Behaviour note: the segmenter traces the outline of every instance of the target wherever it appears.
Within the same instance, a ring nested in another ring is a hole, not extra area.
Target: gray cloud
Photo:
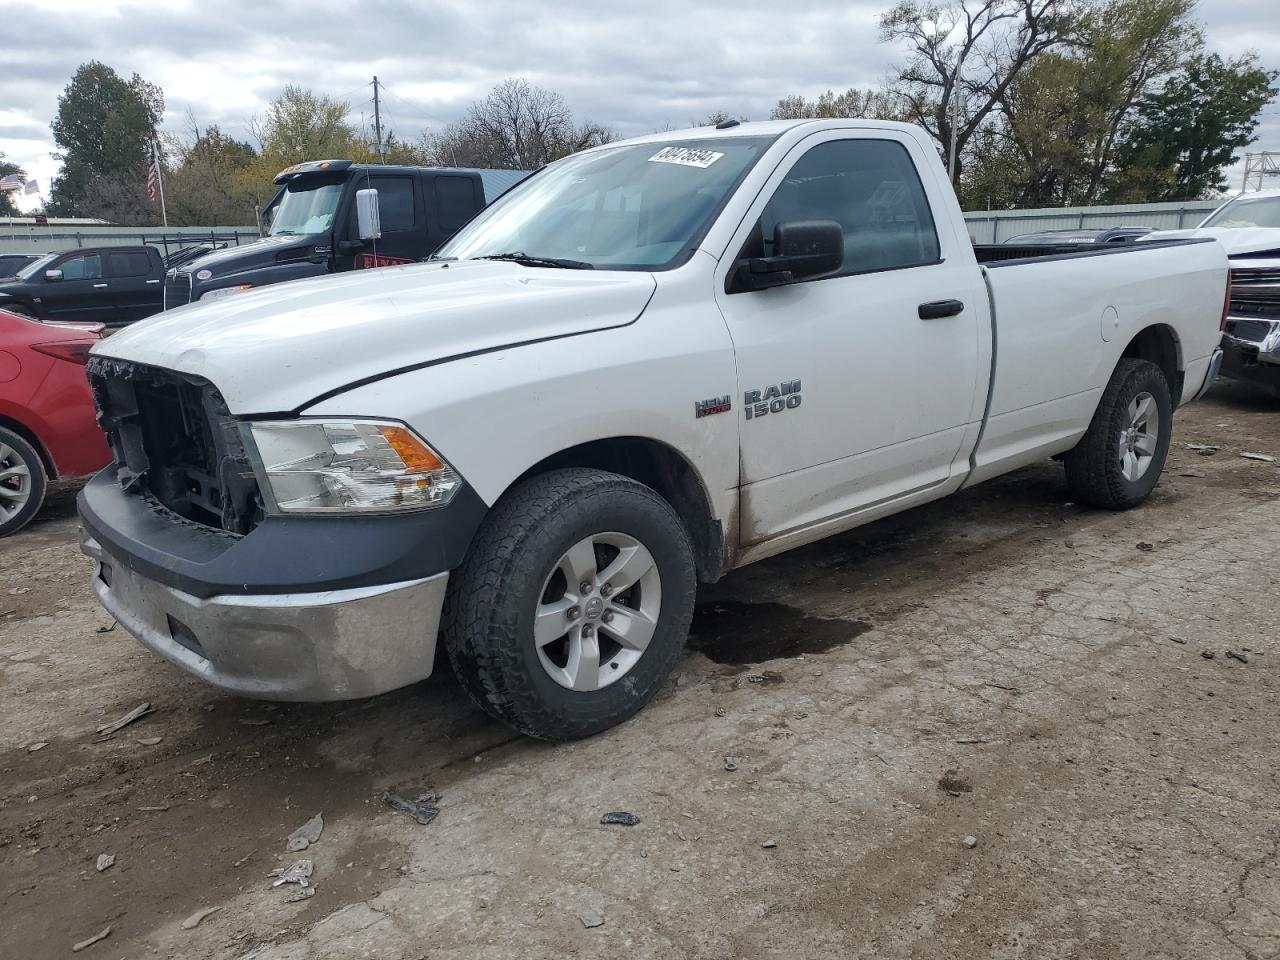
[[[256,4],[243,0],[174,4],[69,0],[40,17],[12,0],[0,0],[7,35],[4,91],[0,101],[0,150],[46,182],[57,166],[47,155],[55,149],[48,127],[60,93],[79,63],[99,58],[127,77],[135,71],[167,92],[166,128],[179,129],[190,110],[202,126],[216,123],[227,132],[248,139],[250,119],[289,82],[349,101],[355,122],[372,111],[368,81],[375,72],[386,84],[385,113],[395,132],[408,137],[449,122],[500,79],[517,74],[564,94],[576,115],[610,125],[625,136],[686,124],[716,109],[760,119],[780,96],[878,84],[897,54],[877,40],[876,19],[889,0],[816,0],[783,8],[774,0],[705,1],[663,0],[624,5],[574,0],[545,5],[511,0],[450,0],[414,4],[377,0],[354,5],[325,0]],[[1269,12],[1274,0],[1211,0],[1200,8],[1211,47],[1229,56],[1253,47],[1272,65],[1280,65],[1280,26]],[[1263,131],[1263,143],[1280,149],[1280,110],[1272,106]]]

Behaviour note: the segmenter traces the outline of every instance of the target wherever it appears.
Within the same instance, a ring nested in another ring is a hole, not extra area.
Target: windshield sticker
[[[652,162],[669,163],[701,169],[705,169],[723,157],[723,153],[702,149],[679,147],[665,147],[648,160]]]

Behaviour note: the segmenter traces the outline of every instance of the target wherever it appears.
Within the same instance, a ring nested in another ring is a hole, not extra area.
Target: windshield
[[[1251,228],[1255,227],[1280,228],[1280,195],[1267,197],[1240,197],[1230,202],[1203,222],[1201,227],[1232,228]]]
[[[268,236],[318,234],[328,232],[331,227],[343,190],[343,180],[336,181],[327,178],[303,177],[289,182],[274,210]]]
[[[42,271],[56,258],[57,254],[48,254],[28,264],[16,272],[15,276],[20,279],[25,280],[29,279]]]
[[[666,269],[687,259],[732,189],[771,143],[771,138],[745,137],[683,141],[670,145],[654,142],[578,154],[561,160],[522,183],[482,212],[438,251],[435,258],[472,259],[517,254],[542,266],[575,265],[615,269]]]

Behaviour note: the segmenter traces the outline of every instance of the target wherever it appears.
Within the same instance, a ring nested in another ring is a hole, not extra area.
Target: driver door
[[[744,548],[779,540],[783,548],[854,525],[876,510],[912,497],[926,499],[958,472],[953,466],[981,420],[980,368],[987,375],[987,300],[981,275],[956,230],[935,222],[930,199],[941,192],[937,158],[926,155],[916,140],[898,131],[860,128],[819,133],[797,144],[762,190],[717,270],[716,296],[735,344],[743,412],[740,419],[741,539]],[[837,221],[844,234],[844,261],[836,274],[759,291],[726,292],[726,278],[739,257],[770,256],[774,223],[800,220]],[[923,320],[921,304],[952,300],[959,310]]]

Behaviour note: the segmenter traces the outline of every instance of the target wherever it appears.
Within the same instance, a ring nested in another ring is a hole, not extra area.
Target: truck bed
[[[1167,240],[1141,241],[1132,243],[1087,245],[1077,244],[974,244],[974,251],[979,263],[993,267],[1000,267],[1031,262],[1065,259],[1079,259],[1088,257],[1107,256],[1191,244],[1213,242],[1210,238],[1180,238]]]

